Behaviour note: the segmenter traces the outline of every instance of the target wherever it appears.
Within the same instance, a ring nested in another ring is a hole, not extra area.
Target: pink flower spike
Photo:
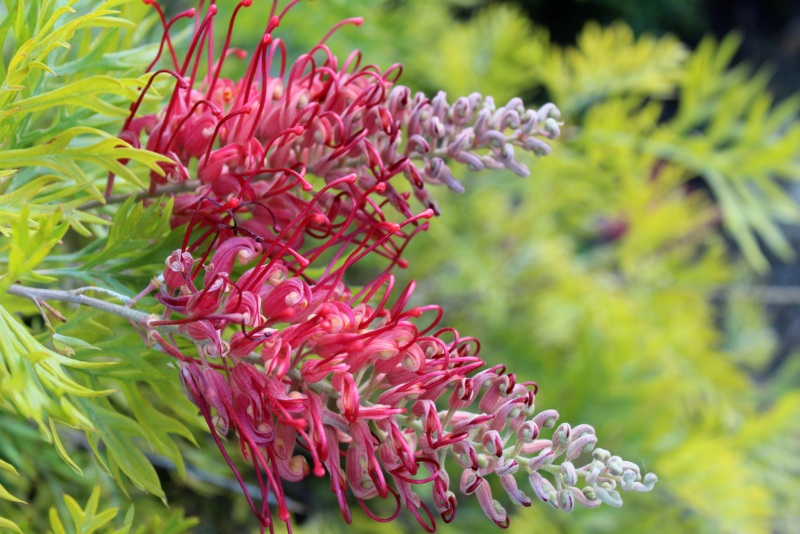
[[[502,365],[488,366],[479,356],[481,343],[444,325],[441,306],[414,302],[415,282],[396,288],[395,269],[410,267],[404,253],[411,240],[426,231],[440,212],[429,190],[438,185],[461,191],[456,170],[502,168],[523,174],[528,170],[517,158],[520,150],[547,154],[547,141],[559,133],[557,108],[526,109],[520,98],[498,107],[492,98],[476,93],[450,101],[443,92],[431,98],[396,84],[403,69],[365,64],[357,50],[341,62],[325,43],[342,25],[361,25],[361,18],[346,19],[327,32],[313,49],[292,61],[276,32],[295,0],[279,11],[275,0],[240,79],[224,78],[222,64],[231,54],[243,59],[249,54],[230,48],[235,19],[251,0],[237,2],[222,46],[215,46],[212,29],[217,6],[200,0],[186,56],[177,61],[177,84],[159,112],[140,114],[141,97],[132,107],[119,138],[170,158],[150,179],[151,194],[159,194],[169,182],[182,185],[173,205],[172,227],[184,229],[183,245],[166,259],[161,288],[156,297],[164,312],[150,320],[143,334],[158,349],[181,361],[180,378],[188,398],[197,406],[225,460],[248,492],[219,434],[238,441],[242,454],[251,461],[263,500],[259,508],[245,495],[262,526],[275,530],[266,496],[275,496],[278,518],[290,528],[283,482],[327,475],[345,522],[352,521],[348,492],[375,521],[391,521],[405,508],[427,532],[436,530],[435,512],[446,522],[454,520],[459,499],[474,495],[485,514],[500,527],[508,526],[509,513],[492,498],[491,486],[499,482],[514,504],[531,505],[516,478],[526,476],[536,496],[564,511],[576,505],[622,504],[618,490],[649,491],[657,481],[652,473],[643,478],[636,466],[595,447],[597,439],[591,426],[562,424],[546,439],[540,435],[557,426],[558,413],[552,409],[535,414],[536,383],[520,381]],[[386,519],[372,514],[368,500],[394,498],[397,507]],[[173,51],[168,31],[188,11],[166,22],[162,45]],[[572,464],[591,451],[587,465]]]

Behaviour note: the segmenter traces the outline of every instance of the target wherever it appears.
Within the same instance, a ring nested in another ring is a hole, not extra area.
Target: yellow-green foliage
[[[523,181],[482,176],[468,180],[466,195],[441,200],[443,215],[409,252],[413,275],[423,280],[424,301],[445,302],[449,321],[485,342],[483,356],[493,363],[506,362],[522,376],[540,383],[540,404],[555,407],[570,421],[592,422],[614,450],[637,455],[662,481],[654,496],[629,498],[624,510],[577,511],[568,517],[536,504],[512,520],[511,531],[528,532],[534,523],[537,530],[571,532],[786,532],[798,517],[789,503],[800,490],[796,466],[800,464],[800,391],[778,392],[755,382],[736,362],[716,324],[720,309],[712,305],[712,297],[729,283],[747,283],[746,269],[732,263],[717,226],[720,218],[754,268],[768,268],[754,236],[780,254],[789,250],[775,222],[797,217],[797,211],[774,179],[798,177],[796,99],[774,106],[766,89],[767,75],[729,64],[739,42],[732,36],[719,43],[707,39],[691,54],[673,38],[636,37],[621,22],[604,29],[590,23],[579,37],[576,48],[549,47],[536,29],[520,37],[517,23],[511,23],[508,34],[489,26],[487,42],[478,41],[464,54],[458,40],[443,36],[438,60],[459,65],[462,75],[438,80],[452,95],[464,89],[484,67],[484,60],[469,61],[485,52],[494,61],[493,72],[508,71],[509,92],[537,90],[552,97],[564,113],[564,134],[549,157],[530,162],[533,176]],[[518,59],[490,37],[508,35],[540,61],[523,82],[514,71]],[[494,7],[465,25],[463,32],[478,32],[480,26],[505,15]],[[678,98],[676,114],[665,112],[662,99]],[[703,177],[710,192],[686,183],[694,177]],[[760,322],[736,326],[757,334],[763,327]]]
[[[144,186],[149,169],[157,171],[161,156],[135,149],[114,137],[145,80],[142,73],[156,47],[144,38],[155,19],[143,19],[149,9],[137,0],[93,2],[43,0],[34,2],[14,1],[0,7],[0,43],[5,43],[0,68],[0,284],[0,452],[0,498],[18,503],[2,507],[0,526],[28,532],[44,531],[41,503],[69,490],[88,496],[89,481],[76,479],[89,459],[85,454],[75,456],[74,440],[81,439],[94,450],[99,467],[123,484],[122,473],[136,486],[163,497],[159,479],[142,449],[158,452],[174,462],[182,474],[184,463],[171,435],[194,439],[190,431],[170,415],[182,409],[184,417],[194,419],[178,395],[171,411],[152,407],[159,397],[144,399],[136,380],[155,383],[166,378],[114,366],[120,354],[101,345],[92,347],[93,332],[117,342],[109,328],[125,322],[103,320],[102,327],[95,316],[68,313],[68,306],[59,308],[70,317],[69,323],[31,332],[20,320],[20,316],[39,313],[31,303],[5,294],[14,282],[72,284],[68,280],[103,281],[105,286],[128,294],[140,284],[124,285],[136,265],[125,265],[131,245],[144,249],[168,232],[169,203],[145,209],[131,202],[103,217],[84,208],[87,203],[101,203],[108,170],[118,174],[128,192]],[[50,515],[53,532],[93,532],[117,515],[108,511],[91,518],[75,515],[79,509],[71,497],[64,497],[75,526],[62,526],[54,508]],[[51,462],[29,463],[25,457],[40,440],[51,444]],[[64,243],[80,239],[75,233],[94,238],[93,245],[75,253]],[[15,425],[12,416],[36,422],[37,431],[32,434]],[[32,495],[38,472],[46,481],[35,485],[36,505],[24,506],[24,495]],[[181,387],[171,377],[161,394],[169,396]],[[119,231],[133,232],[140,239],[119,244]],[[145,356],[135,356],[141,368],[154,356],[141,346]],[[107,249],[115,249],[114,263],[102,255]],[[97,505],[97,494],[93,493],[86,514]],[[66,470],[56,469],[60,457]],[[116,227],[110,233],[104,228],[113,223]],[[114,392],[115,406],[107,397]]]
[[[40,2],[15,2],[0,26],[0,42],[12,42],[11,52],[0,73],[0,171],[3,175],[0,191],[0,229],[19,217],[19,206],[31,204],[31,212],[27,218],[30,225],[35,228],[38,216],[45,216],[60,208],[73,227],[88,235],[83,223],[99,223],[97,218],[81,212],[78,207],[89,200],[102,200],[99,185],[103,170],[112,171],[135,185],[142,186],[144,182],[139,175],[118,161],[129,157],[157,170],[157,156],[136,151],[102,129],[110,123],[112,117],[125,117],[129,103],[138,96],[137,88],[143,85],[143,77],[127,77],[133,72],[140,76],[135,59],[141,60],[152,47],[140,48],[133,46],[136,26],[132,21],[117,17],[119,6],[130,2],[115,0],[105,1],[84,15],[75,10],[87,8],[78,1],[60,2],[49,0]],[[118,51],[129,49],[127,60]]]

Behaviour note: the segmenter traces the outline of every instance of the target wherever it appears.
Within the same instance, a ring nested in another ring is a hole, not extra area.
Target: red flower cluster
[[[653,474],[642,480],[637,467],[597,448],[588,464],[577,469],[571,461],[592,450],[597,440],[590,426],[559,425],[552,440],[539,438],[540,430],[553,427],[558,416],[553,410],[534,414],[535,383],[521,383],[502,366],[488,368],[478,356],[479,343],[439,324],[442,313],[438,306],[408,306],[414,284],[397,292],[392,269],[407,266],[401,255],[406,245],[439,212],[426,187],[439,183],[460,190],[446,161],[462,162],[472,170],[505,167],[525,176],[529,170],[514,158],[515,147],[546,155],[550,148],[542,139],[558,136],[557,111],[551,103],[533,111],[516,98],[501,108],[477,93],[449,104],[443,92],[431,99],[396,84],[400,66],[383,71],[372,65],[362,66],[358,51],[339,64],[323,41],[287,69],[285,46],[271,35],[294,1],[279,14],[274,3],[263,35],[238,83],[220,76],[223,62],[232,55],[244,59],[244,53],[229,47],[235,16],[252,2],[244,0],[237,5],[222,51],[215,57],[211,38],[216,6],[211,3],[202,14],[190,9],[168,21],[156,4],[165,29],[162,45],[172,57],[173,69],[159,70],[178,79],[168,104],[159,114],[139,116],[136,102],[120,138],[170,157],[163,175],[152,174],[153,192],[168,182],[186,186],[175,202],[174,225],[188,224],[183,246],[168,257],[158,298],[168,310],[149,332],[162,348],[184,361],[180,376],[188,397],[198,406],[222,452],[245,489],[219,435],[235,434],[245,456],[252,459],[264,499],[261,506],[246,498],[264,526],[274,529],[266,495],[276,496],[280,521],[290,520],[281,481],[328,475],[346,521],[350,519],[347,490],[374,519],[388,522],[406,507],[429,532],[435,529],[434,513],[417,490],[422,485],[432,486],[432,506],[445,522],[454,519],[457,500],[445,465],[450,461],[460,469],[459,492],[475,495],[487,516],[500,526],[508,525],[508,514],[494,498],[487,477],[496,475],[511,501],[528,507],[531,501],[517,485],[516,473],[522,466],[538,498],[569,511],[576,501],[585,506],[622,503],[615,488],[649,490],[655,481]],[[178,62],[168,31],[181,18],[192,18],[196,29],[185,60]],[[359,287],[348,285],[351,268],[370,255],[385,258],[384,271]],[[195,343],[199,357],[186,356],[162,330],[167,325]],[[377,518],[364,501],[392,497],[398,506],[390,518]],[[412,194],[424,207],[416,214],[410,206]],[[408,183],[393,184],[392,178],[402,173]]]

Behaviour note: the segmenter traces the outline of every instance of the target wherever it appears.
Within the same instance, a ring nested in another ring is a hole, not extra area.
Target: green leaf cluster
[[[0,39],[5,45],[0,64],[0,202],[0,232],[8,236],[10,223],[20,219],[22,206],[30,206],[25,218],[30,229],[35,230],[40,220],[60,210],[62,219],[83,235],[91,235],[86,224],[104,224],[101,219],[80,208],[89,201],[102,201],[101,189],[105,184],[105,174],[112,171],[135,187],[144,187],[140,165],[158,172],[159,156],[134,149],[114,136],[120,118],[127,115],[129,105],[138,97],[139,89],[144,83],[141,65],[154,50],[152,45],[137,45],[153,21],[138,26],[132,20],[119,16],[121,8],[130,17],[141,19],[144,7],[128,0],[108,0],[88,7],[86,2],[46,0],[34,2],[5,2],[3,21],[0,25]],[[127,168],[122,162],[132,160],[135,164]]]
[[[2,428],[0,498],[18,503],[2,509],[2,526],[13,529],[61,532],[132,531],[132,510],[109,531],[116,510],[97,512],[98,493],[92,489],[86,467],[95,461],[94,478],[103,470],[126,491],[127,483],[164,499],[165,494],[148,454],[156,454],[172,462],[179,477],[186,474],[178,442],[195,443],[195,436],[181,420],[196,420],[165,357],[148,349],[126,322],[98,314],[77,312],[69,305],[35,303],[5,294],[12,283],[53,284],[66,290],[88,282],[128,297],[139,292],[163,265],[164,238],[170,234],[171,201],[155,202],[146,207],[134,198],[162,157],[131,146],[115,137],[146,79],[141,74],[157,49],[148,34],[157,18],[139,0],[109,0],[101,2],[46,0],[31,2],[16,0],[0,5],[0,42],[5,44],[0,62],[0,393],[0,420]],[[62,493],[90,498],[84,511],[71,496],[49,513],[50,525],[43,525],[36,510]],[[131,195],[125,204],[105,206],[103,192],[109,171],[118,176],[116,191]],[[162,509],[156,522],[180,532],[192,525]],[[53,454],[42,455],[42,463],[31,464],[24,460],[35,443],[44,443]],[[33,435],[16,422],[25,419],[37,425]],[[135,367],[117,365],[124,356],[135,363]],[[148,532],[149,517],[135,521]],[[114,336],[113,329],[122,329],[130,335]],[[29,495],[36,495],[36,502],[25,506]],[[37,472],[44,478],[32,488]],[[146,248],[153,256],[138,254]]]

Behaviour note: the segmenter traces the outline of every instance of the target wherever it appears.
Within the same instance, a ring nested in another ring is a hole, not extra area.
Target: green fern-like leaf
[[[590,21],[579,35],[576,47],[563,49],[554,48],[551,54],[544,57],[538,72],[544,85],[565,116],[570,117],[585,111],[599,101],[626,95],[634,95],[651,98],[665,98],[674,94],[676,84],[680,78],[683,64],[687,56],[687,51],[684,45],[672,36],[654,37],[646,35],[636,37],[628,26],[620,22],[607,28]]]
[[[36,226],[38,218],[48,216],[60,207],[66,223],[85,235],[89,233],[88,224],[102,224],[97,217],[79,209],[89,200],[102,201],[99,182],[105,179],[104,173],[113,172],[135,187],[142,188],[141,170],[161,172],[157,164],[164,157],[133,148],[103,130],[124,115],[146,80],[125,75],[120,66],[103,61],[104,56],[117,53],[116,46],[131,41],[121,35],[135,31],[137,26],[119,16],[118,8],[130,9],[131,0],[108,0],[83,14],[76,14],[73,1],[65,3],[52,0],[25,2],[20,0],[0,26],[0,35],[11,48],[9,63],[0,73],[0,214],[6,220],[16,220],[23,204],[30,204],[29,223]],[[143,52],[152,47],[139,47],[128,52],[130,57],[145,58]],[[9,234],[8,226],[0,224],[0,231]],[[120,161],[131,161],[131,169]]]

